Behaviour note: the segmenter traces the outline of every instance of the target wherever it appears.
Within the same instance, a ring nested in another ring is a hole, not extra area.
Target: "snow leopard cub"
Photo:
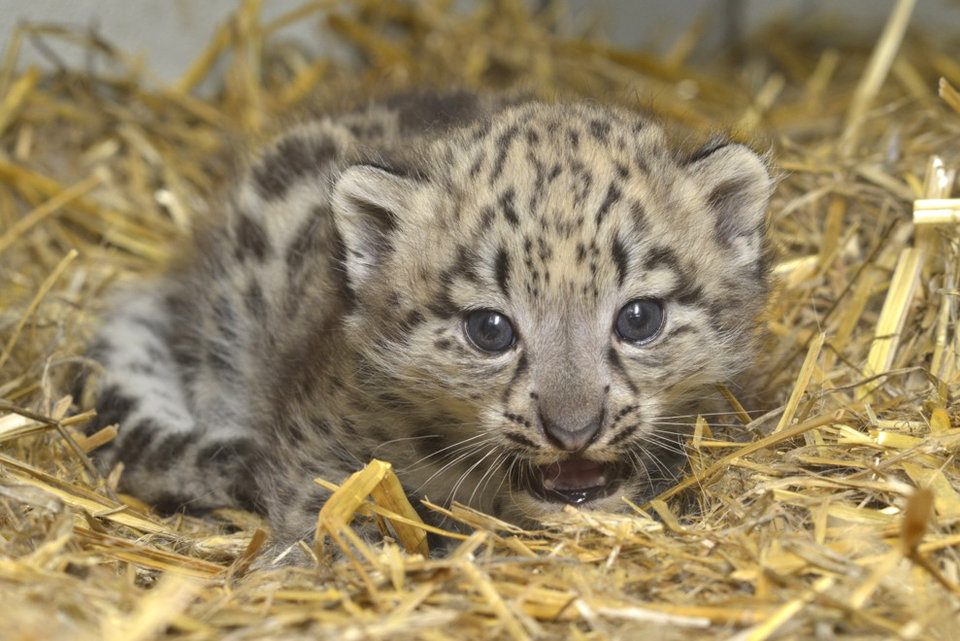
[[[198,222],[193,246],[167,275],[122,294],[90,350],[103,367],[95,429],[119,422],[119,436],[97,454],[105,470],[124,463],[121,488],[167,511],[239,506],[266,513],[280,543],[310,536],[326,493],[311,481],[317,475],[337,483],[375,457],[391,461],[410,495],[444,503],[457,500],[515,522],[529,523],[567,504],[618,510],[624,496],[640,500],[660,488],[680,447],[669,415],[689,413],[701,390],[744,369],[767,290],[764,221],[772,184],[765,161],[743,145],[715,138],[693,154],[682,154],[653,120],[630,111],[583,103],[550,104],[454,94],[421,93],[310,122],[284,134],[253,163],[216,220]]]

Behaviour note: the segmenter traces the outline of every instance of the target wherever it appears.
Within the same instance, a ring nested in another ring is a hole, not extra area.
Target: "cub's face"
[[[622,498],[648,495],[680,447],[672,414],[689,414],[701,387],[726,379],[748,363],[756,317],[764,302],[763,220],[772,185],[764,162],[745,146],[714,142],[687,159],[671,154],[658,127],[631,114],[592,107],[529,104],[496,114],[488,121],[419,150],[414,172],[361,164],[345,169],[334,189],[334,210],[345,247],[345,266],[358,303],[350,321],[357,336],[373,398],[384,399],[385,412],[402,416],[415,452],[395,462],[408,483],[437,500],[452,498],[516,519],[536,518],[569,503],[607,509],[622,506]]]

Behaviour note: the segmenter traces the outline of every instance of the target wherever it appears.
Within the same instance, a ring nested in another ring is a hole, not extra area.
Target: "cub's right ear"
[[[356,285],[366,279],[381,261],[384,254],[390,247],[389,237],[400,225],[410,208],[412,200],[420,186],[418,181],[370,164],[348,166],[340,175],[333,188],[331,201],[335,221],[345,246],[345,266],[350,280]]]

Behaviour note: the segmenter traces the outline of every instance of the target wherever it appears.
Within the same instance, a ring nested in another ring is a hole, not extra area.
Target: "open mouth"
[[[626,467],[621,463],[596,461],[580,458],[572,458],[550,464],[537,466],[528,474],[522,476],[520,485],[534,496],[544,501],[568,503],[574,505],[580,505],[609,496],[619,488],[627,472]]]

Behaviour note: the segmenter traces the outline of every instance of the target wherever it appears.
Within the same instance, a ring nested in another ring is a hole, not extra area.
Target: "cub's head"
[[[399,424],[397,466],[407,484],[437,500],[453,498],[514,518],[538,517],[567,503],[604,508],[621,506],[621,498],[648,495],[666,456],[678,447],[670,414],[690,413],[702,387],[727,379],[749,363],[758,314],[766,296],[764,217],[773,184],[764,161],[746,146],[716,140],[684,158],[669,148],[660,127],[632,113],[583,105],[526,104],[505,109],[407,152],[404,160],[352,165],[340,173],[333,190],[334,215],[344,244],[344,264],[356,303],[348,322],[361,353],[362,381],[371,400],[384,406],[384,428]],[[407,441],[416,452],[400,453]]]

